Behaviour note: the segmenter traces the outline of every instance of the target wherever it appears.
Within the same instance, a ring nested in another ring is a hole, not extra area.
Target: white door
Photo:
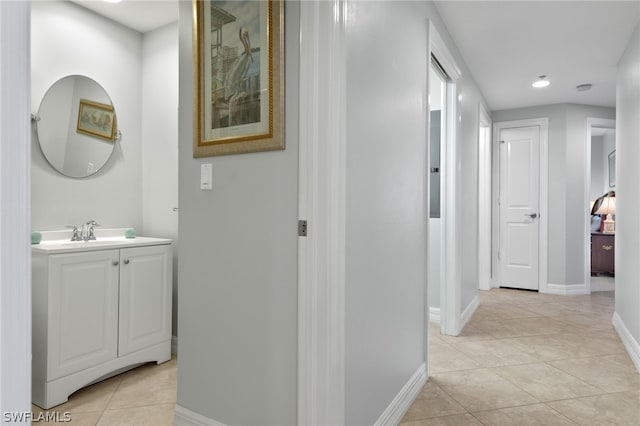
[[[92,252],[55,255],[50,256],[50,273],[48,343],[50,354],[48,358],[47,380],[52,380],[116,358],[117,354],[118,294],[118,249]]]
[[[539,126],[506,128],[500,131],[500,193],[499,197],[500,215],[500,243],[499,248],[500,286],[523,289],[538,290],[539,236],[539,160],[540,130]]]
[[[160,245],[156,246],[120,249],[120,287],[119,356],[127,354],[171,339],[172,262],[171,245]]]

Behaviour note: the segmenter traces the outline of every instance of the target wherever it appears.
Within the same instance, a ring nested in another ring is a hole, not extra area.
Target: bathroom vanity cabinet
[[[84,386],[144,362],[155,361],[159,363],[169,360],[171,356],[172,264],[171,240],[147,238],[117,241],[112,244],[102,244],[93,242],[63,245],[57,249],[43,244],[32,249],[32,306],[33,330],[32,397],[35,404],[43,408],[49,408],[67,401],[69,395]]]

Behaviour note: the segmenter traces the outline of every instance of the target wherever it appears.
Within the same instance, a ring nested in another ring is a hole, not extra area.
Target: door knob
[[[537,213],[532,213],[530,214],[525,214],[525,216],[527,216],[531,218],[531,219],[535,219],[538,216]]]

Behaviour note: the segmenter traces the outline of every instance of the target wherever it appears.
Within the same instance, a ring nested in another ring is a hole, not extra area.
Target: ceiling
[[[120,3],[111,3],[100,0],[70,0],[73,2],[121,24],[142,33],[158,28],[167,24],[178,20],[178,0],[124,0]]]
[[[440,15],[491,109],[496,110],[559,103],[575,103],[615,107],[615,92],[616,65],[626,46],[633,30],[640,20],[640,1],[455,1],[446,0],[435,2]],[[76,3],[142,33],[146,32],[178,20],[178,0],[125,0],[116,4],[95,0],[71,0]],[[530,84],[540,75],[547,75],[552,85],[543,89],[533,89]],[[591,82],[591,90],[579,93],[575,86]]]
[[[436,1],[436,6],[442,18],[491,110],[497,110],[560,103],[574,103],[615,107],[616,66],[640,17],[640,1],[477,1]],[[547,75],[551,85],[543,89],[533,89],[530,84],[540,75]],[[593,84],[591,91],[577,92],[576,86],[585,83]]]

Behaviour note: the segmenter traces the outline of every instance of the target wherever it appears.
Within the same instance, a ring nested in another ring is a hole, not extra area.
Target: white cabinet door
[[[170,245],[120,249],[120,302],[119,325],[119,357],[127,354],[171,339],[172,258]]]
[[[102,363],[117,357],[117,342],[119,249],[93,252],[50,255],[49,274],[49,297],[48,306],[49,312],[48,337],[49,356],[47,362],[47,380],[52,380]]]

